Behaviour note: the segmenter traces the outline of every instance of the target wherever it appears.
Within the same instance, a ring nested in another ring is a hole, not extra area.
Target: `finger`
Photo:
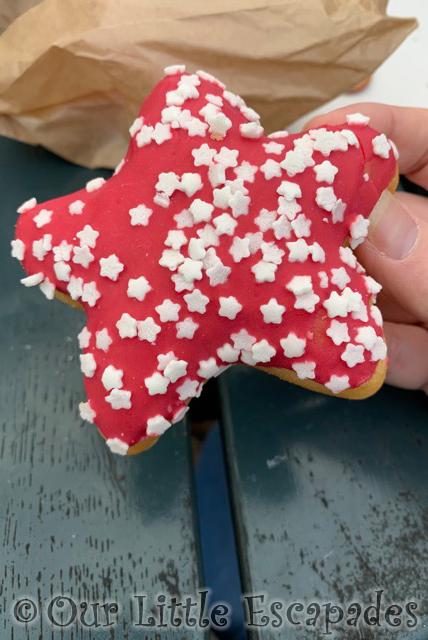
[[[411,194],[399,193],[392,196],[386,191],[372,212],[368,238],[357,250],[357,256],[370,275],[374,277],[383,287],[386,295],[421,322],[428,322],[428,199]]]
[[[428,331],[419,326],[390,323],[386,322],[384,326],[384,330],[388,348],[388,354],[389,360],[386,378],[387,382],[392,385],[408,389],[422,389],[426,390],[428,386]]]
[[[423,187],[428,189],[428,109],[404,107],[398,107],[374,103],[358,103],[338,109],[324,115],[316,116],[304,128],[318,127],[327,124],[335,125],[345,123],[347,114],[359,112],[370,117],[370,126],[383,133],[395,143],[399,152],[399,162],[400,172],[408,176],[410,180]]]
[[[396,301],[391,299],[383,289],[378,295],[377,298],[376,304],[379,308],[385,321],[404,324],[418,324],[419,320],[416,316],[403,309],[403,307]]]

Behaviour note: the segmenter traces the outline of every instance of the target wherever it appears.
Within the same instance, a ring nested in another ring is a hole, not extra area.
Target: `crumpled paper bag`
[[[37,4],[41,0],[1,0],[0,5],[0,33],[4,31],[15,19],[29,9]]]
[[[386,15],[386,0],[221,0],[44,0],[14,20],[0,37],[0,133],[30,143],[38,143],[67,159],[88,166],[114,167],[128,146],[128,130],[144,98],[161,77],[165,66],[184,62],[192,72],[200,68],[216,75],[260,113],[266,131],[284,128],[288,123],[362,81],[389,55],[416,25],[416,20],[392,18]]]

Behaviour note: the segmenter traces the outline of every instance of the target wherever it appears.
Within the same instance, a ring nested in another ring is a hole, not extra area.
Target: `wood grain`
[[[145,593],[154,600],[159,592],[180,597],[196,591],[201,582],[193,488],[193,473],[188,431],[183,424],[176,425],[153,449],[138,457],[124,458],[110,453],[95,426],[82,422],[78,414],[78,404],[85,396],[78,360],[77,335],[84,323],[84,315],[57,301],[48,302],[37,288],[27,290],[18,282],[23,275],[21,266],[10,258],[9,242],[13,236],[16,206],[36,192],[40,200],[78,188],[95,174],[65,162],[44,151],[0,138],[1,243],[0,342],[1,363],[0,376],[0,518],[2,542],[0,573],[0,637],[9,640],[31,639],[54,640],[65,637],[73,640],[108,639],[178,638],[173,630],[150,630],[133,627],[130,604],[135,594]],[[28,629],[16,626],[12,613],[13,601],[27,595],[36,601],[40,610],[56,594],[70,595],[75,601],[119,602],[118,626],[106,629],[89,629],[76,624],[66,630],[50,625],[43,614]],[[202,637],[200,632],[187,631],[186,638]]]
[[[336,637],[346,639],[425,640],[428,611],[426,596],[426,576],[428,568],[428,398],[421,392],[404,391],[385,386],[374,397],[358,402],[317,394],[247,367],[232,367],[220,378],[226,455],[240,558],[243,592],[248,593],[265,593],[268,601],[329,603],[346,606],[353,602],[369,605],[376,600],[375,591],[383,588],[386,603],[404,604],[413,601],[418,603],[418,629],[410,629],[404,624],[393,631],[384,623],[382,628],[342,627]],[[289,640],[316,640],[327,637],[321,629],[301,626],[276,630],[252,628],[249,638],[268,640],[279,637]]]

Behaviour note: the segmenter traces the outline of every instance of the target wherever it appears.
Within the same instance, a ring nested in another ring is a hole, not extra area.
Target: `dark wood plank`
[[[371,603],[377,589],[384,589],[384,602],[397,603],[418,602],[419,627],[412,631],[404,625],[395,633],[384,623],[382,629],[363,627],[360,633],[344,627],[337,638],[428,638],[426,587],[428,563],[428,398],[421,392],[405,392],[385,386],[376,396],[364,401],[348,401],[315,394],[249,368],[233,367],[221,378],[226,448],[240,554],[244,592],[267,593],[269,598],[286,602],[349,604],[354,601]],[[281,636],[288,639],[325,637],[321,631],[288,625]],[[278,631],[252,628],[251,638],[277,638]]]
[[[38,290],[24,289],[18,280],[24,275],[19,264],[10,258],[10,246],[18,203],[35,194],[42,200],[79,187],[96,174],[60,160],[49,153],[0,138],[0,221],[1,227],[0,378],[0,521],[2,538],[0,604],[0,638],[11,639],[104,638],[108,639],[179,638],[181,634],[167,629],[147,631],[133,626],[130,610],[134,595],[146,593],[154,604],[159,592],[178,597],[195,593],[201,582],[193,488],[192,460],[187,429],[181,424],[170,430],[153,449],[137,457],[125,459],[110,453],[94,426],[81,422],[76,405],[85,395],[78,363],[76,336],[84,323],[84,314],[56,301],[48,302]],[[75,602],[85,601],[118,602],[121,609],[115,627],[95,629],[74,625],[65,631],[48,623],[45,615],[39,615],[33,624],[24,630],[14,623],[12,605],[17,598],[28,596],[36,602],[39,611],[57,594],[69,595]],[[185,638],[202,637],[199,631],[186,631]]]

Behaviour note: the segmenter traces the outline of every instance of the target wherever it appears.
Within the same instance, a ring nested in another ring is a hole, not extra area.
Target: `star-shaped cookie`
[[[109,180],[94,179],[78,192],[37,205],[35,199],[22,204],[11,251],[29,274],[22,282],[27,286],[39,285],[47,298],[66,297],[87,312],[87,326],[78,336],[88,400],[80,405],[81,416],[97,425],[113,451],[125,454],[143,449],[186,413],[189,399],[200,394],[203,383],[236,362],[261,367],[294,382],[333,394],[362,396],[371,393],[383,381],[386,359],[381,316],[374,302],[380,287],[359,265],[352,251],[367,235],[368,217],[385,189],[393,189],[397,170],[394,144],[371,129],[361,114],[349,115],[347,124],[290,135],[282,131],[265,137],[258,114],[206,72],[187,73],[182,65],[166,69],[166,75],[148,97],[130,129],[131,142],[126,156]]]

